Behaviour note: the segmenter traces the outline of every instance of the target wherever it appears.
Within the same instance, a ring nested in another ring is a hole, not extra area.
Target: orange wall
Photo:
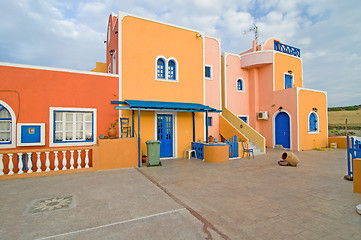
[[[118,99],[118,78],[103,75],[74,73],[54,70],[46,70],[18,67],[0,66],[0,74],[1,90],[13,90],[19,93],[21,99],[13,92],[6,92],[0,91],[0,99],[10,105],[18,118],[17,123],[45,123],[46,143],[44,147],[49,147],[49,107],[55,107],[88,108],[97,108],[97,134],[106,134],[109,126],[111,122],[118,118],[118,113],[110,103],[110,101]]]
[[[203,73],[204,69],[203,60],[203,41],[202,37],[196,37],[197,32],[192,31],[130,16],[125,16],[121,22],[122,32],[122,55],[121,100],[132,99],[137,100],[181,102],[204,104],[203,87]],[[175,138],[177,145],[177,150],[174,156],[183,156],[184,151],[189,148],[192,140],[193,132],[192,114],[179,112],[173,116],[177,116],[177,139]],[[156,80],[156,57],[163,56],[167,59],[171,57],[177,60],[178,73],[177,82],[165,81],[160,81]],[[141,113],[141,147],[143,152],[146,152],[146,148],[145,141],[156,139],[155,130],[155,121],[154,112],[144,112]],[[196,139],[204,139],[204,114],[200,113],[196,113]],[[122,111],[122,116],[131,117],[131,111]]]
[[[284,89],[285,84],[284,83],[284,73],[287,73],[290,69],[294,75],[294,83],[295,87],[303,87],[302,72],[302,61],[300,58],[285,54],[277,52],[275,52],[274,61],[274,67],[275,71],[274,75],[275,87],[275,91]]]
[[[118,31],[118,21],[116,16],[110,15],[109,17],[108,24],[108,28],[110,25],[110,31],[111,32],[107,33],[106,53],[106,60],[107,68],[110,64],[111,69],[111,73],[115,74],[118,74],[118,53],[119,55],[118,46],[118,34],[115,34],[116,31]],[[112,72],[113,66],[112,56],[110,54],[110,50],[115,50],[117,58],[116,65],[117,63],[116,70],[117,68],[116,73],[114,73]],[[110,34],[110,41],[108,41],[108,34]]]
[[[299,98],[299,132],[300,146],[300,150],[315,149],[313,148],[327,147],[328,133],[327,110],[327,102],[325,93],[308,90],[304,89],[300,89],[298,94]],[[317,114],[319,118],[319,133],[308,133],[308,127],[309,115],[313,108],[318,108]]]

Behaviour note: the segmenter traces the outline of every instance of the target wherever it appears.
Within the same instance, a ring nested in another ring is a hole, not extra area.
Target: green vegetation
[[[357,106],[348,106],[350,107],[345,107],[345,110],[348,111],[352,111],[359,110],[359,107]]]
[[[338,107],[332,107],[334,108],[329,108],[328,111],[342,111],[342,108]]]

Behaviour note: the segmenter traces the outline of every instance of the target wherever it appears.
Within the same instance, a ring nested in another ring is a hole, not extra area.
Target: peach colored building
[[[302,60],[300,56],[300,50],[296,48],[283,44],[280,40],[271,38],[262,45],[257,46],[241,54],[224,53],[222,57],[223,85],[223,107],[237,116],[266,139],[266,146],[270,148],[279,147],[295,150],[304,150],[322,147],[326,147],[328,135],[327,130],[327,96],[326,92],[307,89],[303,88]]]

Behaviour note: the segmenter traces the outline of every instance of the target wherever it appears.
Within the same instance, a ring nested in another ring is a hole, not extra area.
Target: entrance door
[[[160,157],[173,157],[173,116],[170,114],[158,114],[157,117],[157,140],[161,142],[160,145]]]
[[[292,75],[286,74],[285,75],[285,89],[290,88],[292,88],[292,84],[293,86],[292,81]]]
[[[281,145],[285,148],[290,148],[290,120],[288,114],[284,112],[279,112],[275,119],[275,139],[276,145]]]

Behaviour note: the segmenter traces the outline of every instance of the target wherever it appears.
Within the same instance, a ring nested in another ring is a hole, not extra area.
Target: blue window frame
[[[4,106],[0,104],[0,144],[11,144],[12,142],[11,136],[12,134],[12,121],[10,113]]]
[[[211,78],[211,67],[209,66],[205,66],[205,77],[207,78]]]
[[[246,123],[248,123],[248,117],[246,116],[237,116]]]
[[[160,79],[165,79],[165,61],[163,59],[159,58],[157,61],[157,78]]]
[[[56,110],[53,114],[54,114],[54,121],[53,125],[54,127],[53,138],[55,143],[60,143],[83,142],[93,142],[94,136],[94,112],[78,111],[60,111]]]
[[[241,79],[237,79],[236,88],[237,86],[237,91],[244,91],[244,87],[243,80]]]
[[[289,74],[285,74],[285,89],[290,88],[294,87],[293,86],[293,76]]]
[[[168,63],[168,79],[175,80],[176,80],[176,65],[174,60],[170,60]]]
[[[318,118],[316,113],[315,112],[311,112],[310,116],[309,117],[309,132],[317,132],[318,130]]]
[[[212,126],[212,117],[208,117],[207,121],[207,125],[210,126]]]

